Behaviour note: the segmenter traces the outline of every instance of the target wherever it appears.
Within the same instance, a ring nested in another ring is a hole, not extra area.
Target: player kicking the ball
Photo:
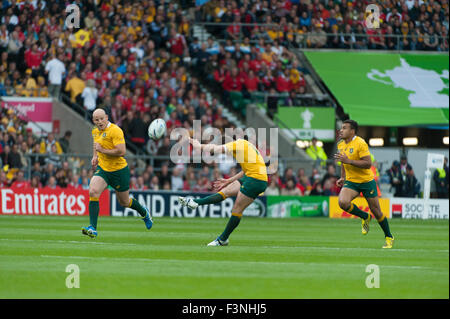
[[[232,209],[232,213],[223,233],[207,246],[226,246],[229,242],[228,238],[233,231],[239,224],[245,209],[262,193],[266,190],[268,178],[265,164],[263,159],[259,152],[254,145],[246,140],[241,139],[222,145],[202,144],[197,140],[189,138],[189,142],[192,144],[195,151],[206,151],[207,153],[214,152],[214,154],[226,153],[233,156],[240,165],[242,169],[242,171],[228,179],[221,179],[213,182],[214,191],[218,193],[199,199],[195,199],[183,197],[178,197],[181,205],[194,209],[201,205],[211,204],[220,202],[228,197],[237,196]]]
[[[381,248],[393,248],[394,238],[390,231],[388,220],[383,214],[380,207],[377,188],[372,171],[370,170],[371,164],[371,158],[367,143],[361,138],[356,135],[358,124],[352,120],[345,120],[340,131],[342,140],[338,145],[338,152],[334,158],[342,163],[341,168],[341,177],[336,184],[342,188],[339,195],[339,206],[345,211],[362,218],[362,234],[367,234],[369,230],[369,224],[371,220],[371,215],[361,210],[351,202],[362,193],[368,203],[370,210],[376,218],[385,235],[385,245]]]
[[[96,109],[93,113],[93,122],[96,127],[92,131],[92,135],[94,144],[93,151],[93,157],[91,163],[94,169],[97,168],[89,184],[89,210],[90,226],[82,228],[82,233],[92,238],[97,237],[97,223],[99,211],[99,198],[101,194],[109,185],[114,188],[120,205],[126,207],[136,210],[141,216],[147,229],[151,229],[153,222],[149,210],[129,195],[130,170],[124,156],[126,152],[126,146],[124,136],[122,129],[108,120],[108,116],[103,109]]]

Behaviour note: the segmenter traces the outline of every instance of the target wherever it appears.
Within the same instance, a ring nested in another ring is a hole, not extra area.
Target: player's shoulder
[[[92,135],[94,138],[96,134],[97,135],[99,131],[97,127],[95,125],[94,128],[92,130]]]
[[[337,144],[337,148],[343,147],[345,143],[344,139],[342,139],[338,141]]]
[[[358,136],[356,136],[355,140],[358,144],[363,145],[367,145],[367,143],[362,137]]]
[[[122,132],[123,130],[117,125],[113,123],[110,124],[110,129],[111,131]]]

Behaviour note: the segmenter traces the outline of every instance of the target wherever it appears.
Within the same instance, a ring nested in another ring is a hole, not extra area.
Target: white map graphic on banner
[[[443,70],[440,75],[436,71],[423,69],[419,67],[409,65],[404,58],[400,58],[401,66],[382,72],[376,69],[372,69],[366,76],[371,80],[376,81],[387,85],[391,85],[396,88],[400,88],[412,92],[408,97],[411,107],[432,108],[449,108],[449,95],[440,92],[444,89],[448,89],[450,87],[442,80],[446,78],[448,83],[449,76],[449,70]],[[379,78],[389,78],[390,81],[381,79]]]

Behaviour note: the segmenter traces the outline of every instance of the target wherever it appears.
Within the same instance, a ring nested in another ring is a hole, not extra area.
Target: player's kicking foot
[[[182,206],[186,206],[191,209],[196,209],[198,207],[198,203],[197,203],[191,198],[181,197],[181,196],[178,198],[180,203]]]
[[[386,237],[386,240],[384,246],[381,248],[389,249],[393,247],[394,239],[394,237]]]
[[[366,219],[362,219],[362,234],[365,235],[369,232],[369,224],[371,220],[371,216],[369,213],[368,216]]]
[[[82,234],[86,235],[92,238],[96,238],[98,234],[96,230],[93,226],[89,225],[91,226],[86,227],[82,227]]]
[[[227,246],[229,242],[228,239],[224,241],[222,240],[218,237],[218,238],[208,244],[207,246]]]
[[[153,222],[148,208],[144,206],[144,207],[146,211],[146,216],[141,219],[144,221],[144,222],[147,229],[150,230],[152,228]]]

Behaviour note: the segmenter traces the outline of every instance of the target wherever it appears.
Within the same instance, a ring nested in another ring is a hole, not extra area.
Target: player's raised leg
[[[216,193],[203,198],[195,199],[184,197],[179,196],[179,201],[182,206],[186,206],[192,209],[196,208],[200,205],[214,204],[220,202],[229,197],[236,196],[238,193],[240,188],[240,184],[238,181],[234,181]]]
[[[340,208],[349,213],[359,217],[362,219],[362,234],[367,234],[369,230],[369,224],[371,219],[371,215],[363,211],[356,206],[352,202],[355,198],[359,196],[359,192],[353,189],[344,186],[340,192],[338,201]]]
[[[150,230],[152,228],[153,222],[150,212],[148,208],[140,204],[136,199],[131,196],[130,195],[128,190],[126,191],[120,192],[116,192],[117,197],[119,204],[123,207],[127,207],[132,209],[138,212],[142,218],[146,226],[146,228]]]
[[[373,213],[377,220],[384,233],[386,239],[385,244],[382,248],[392,248],[393,246],[394,238],[390,231],[388,220],[381,210],[378,197],[373,197],[371,198],[366,198],[367,201],[371,212]]]
[[[89,237],[94,238],[97,236],[97,224],[99,212],[99,198],[102,193],[108,186],[106,182],[102,177],[94,175],[90,181],[89,190],[89,210],[90,226],[82,228],[82,233],[89,236]]]
[[[360,209],[355,205],[352,202],[355,198],[359,196],[358,192],[352,189],[345,187],[343,187],[340,192],[338,200],[339,207],[345,211],[349,213],[359,217],[363,219],[367,218],[369,214],[365,212]]]
[[[245,195],[242,192],[238,192],[236,200],[232,209],[232,215],[229,220],[223,232],[217,239],[207,245],[210,246],[223,246],[228,245],[228,239],[230,235],[239,224],[241,220],[244,211],[254,200],[254,199]]]

